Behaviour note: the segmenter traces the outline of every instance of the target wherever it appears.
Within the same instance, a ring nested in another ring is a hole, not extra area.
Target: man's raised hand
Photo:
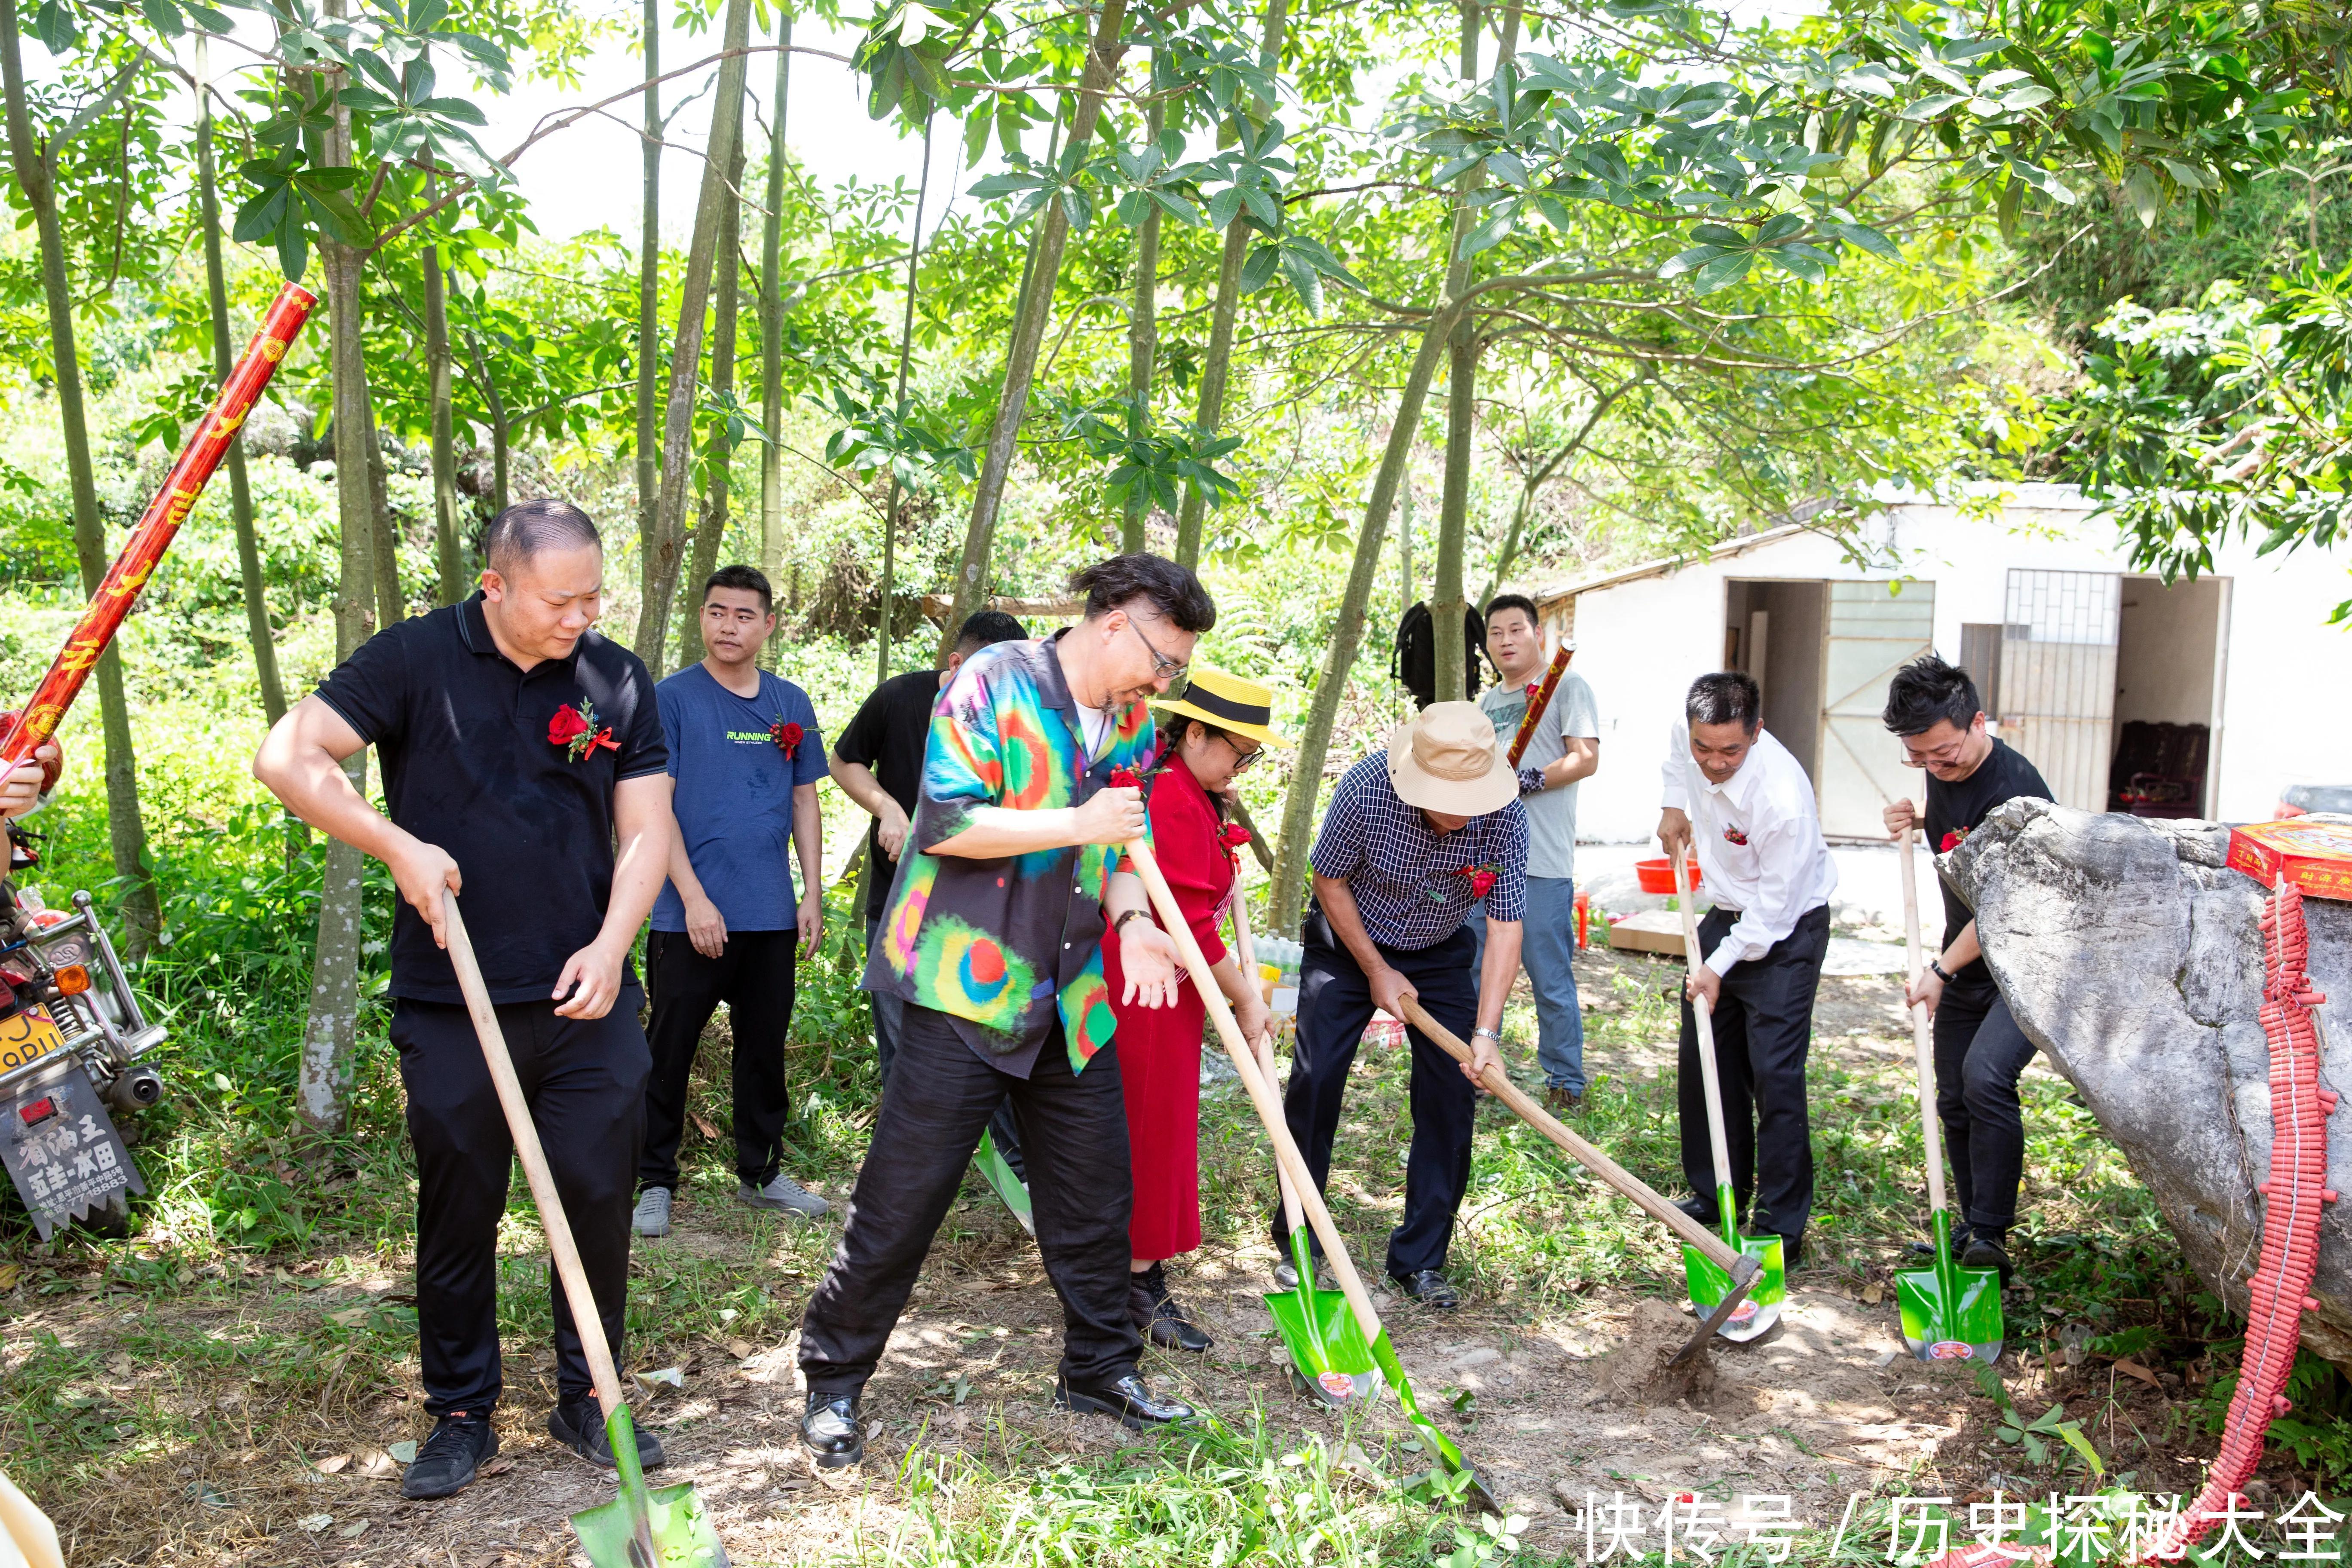
[[[1380,972],[1367,975],[1368,988],[1377,1006],[1391,1016],[1400,1019],[1404,1017],[1403,998],[1410,997],[1418,1000],[1418,991],[1402,973],[1392,968],[1383,967]]]
[[[1692,842],[1690,821],[1686,814],[1679,808],[1667,807],[1663,810],[1655,835],[1670,858],[1679,850],[1687,851]]]
[[[1125,845],[1145,836],[1146,812],[1140,789],[1129,786],[1105,787],[1076,809],[1074,820],[1080,843],[1102,845]]]
[[[1905,832],[1918,826],[1918,815],[1913,802],[1906,796],[1892,802],[1884,808],[1882,817],[1890,838],[1900,839]]]

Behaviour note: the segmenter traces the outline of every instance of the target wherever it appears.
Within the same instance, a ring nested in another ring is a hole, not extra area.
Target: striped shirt
[[[1309,856],[1316,873],[1348,883],[1368,934],[1377,945],[1409,951],[1429,947],[1456,932],[1477,899],[1475,873],[1491,873],[1486,910],[1490,921],[1518,921],[1524,917],[1528,837],[1526,814],[1517,799],[1442,837],[1434,832],[1421,810],[1402,801],[1391,783],[1385,750],[1355,765],[1341,778]]]

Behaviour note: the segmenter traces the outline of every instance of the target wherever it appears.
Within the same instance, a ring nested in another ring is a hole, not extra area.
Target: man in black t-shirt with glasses
[[[932,711],[940,694],[966,658],[985,647],[1029,637],[1019,621],[1000,610],[982,610],[966,618],[944,669],[919,668],[889,678],[876,688],[835,742],[830,759],[831,776],[843,792],[875,818],[867,841],[866,931],[870,951],[888,901],[900,852],[918,798]],[[879,1076],[887,1083],[898,1041],[903,1003],[893,994],[871,992]],[[1019,1147],[1009,1109],[1002,1109],[990,1126],[991,1138],[1018,1173],[1021,1169]]]
[[[1982,956],[1973,912],[1946,879],[1942,883],[1947,922],[1942,947],[1906,993],[1906,1005],[1925,1005],[1933,1018],[1937,1102],[1962,1218],[1954,1234],[1963,1268],[1998,1268],[2005,1283],[2014,1269],[2006,1247],[2021,1183],[2024,1146],[2019,1080],[2037,1048],[2016,1025]],[[1974,683],[1965,671],[1930,654],[1903,667],[1892,679],[1883,721],[1904,745],[1906,763],[1927,773],[1924,833],[1938,856],[1956,848],[2000,804],[2017,797],[2052,799],[2047,784],[2031,763],[1989,732]],[[1883,817],[1892,837],[1921,825],[1918,813],[1906,797],[1887,805]]]

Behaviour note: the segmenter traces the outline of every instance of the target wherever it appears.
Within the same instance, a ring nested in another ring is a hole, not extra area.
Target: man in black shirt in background
[[[869,952],[876,939],[918,796],[932,712],[940,695],[965,658],[984,647],[1029,637],[1019,621],[1000,610],[982,610],[966,618],[944,669],[918,668],[889,678],[876,688],[838,738],[829,759],[832,778],[846,795],[875,817],[867,840],[866,931]],[[870,991],[880,1078],[887,1084],[898,1042],[903,1003],[898,996]],[[1025,1175],[1008,1100],[991,1121],[990,1139],[1017,1173]]]
[[[1954,1233],[1963,1268],[1998,1268],[2005,1283],[2014,1269],[2005,1242],[2015,1215],[2025,1152],[2018,1080],[2037,1049],[2015,1023],[1981,952],[1973,913],[1946,879],[1942,888],[1947,921],[1943,946],[1906,993],[1906,1005],[1924,1005],[1932,1016],[1937,1108],[1962,1217]],[[1903,742],[1906,763],[1927,772],[1924,834],[1937,856],[1954,850],[2000,804],[2017,797],[2052,799],[2048,786],[2030,761],[1989,733],[1977,689],[1968,674],[1931,653],[1902,668],[1892,679],[1883,721]],[[1921,821],[1907,797],[1887,806],[1883,818],[1895,838]]]

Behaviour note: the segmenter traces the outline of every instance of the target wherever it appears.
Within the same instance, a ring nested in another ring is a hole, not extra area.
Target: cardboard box
[[[2231,827],[2227,864],[2254,878],[2267,889],[2274,887],[2281,875],[2306,895],[2352,902],[2352,822],[2294,818]]]
[[[1681,914],[1671,910],[1655,910],[1630,914],[1608,924],[1608,943],[1612,948],[1653,952],[1680,957],[1686,954]]]

